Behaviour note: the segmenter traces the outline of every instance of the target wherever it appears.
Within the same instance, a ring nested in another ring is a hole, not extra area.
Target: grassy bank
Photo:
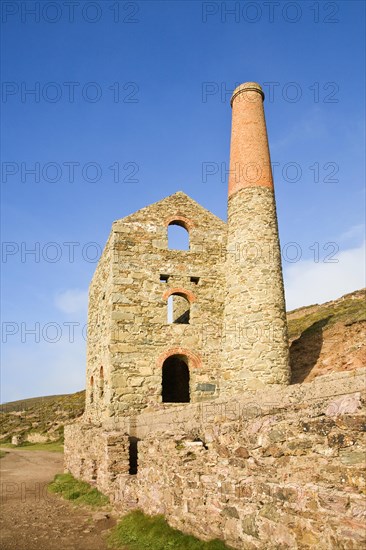
[[[163,516],[147,516],[139,511],[135,511],[123,517],[116,527],[112,531],[108,541],[111,547],[116,549],[123,548],[130,550],[226,550],[230,549],[221,540],[215,540],[207,542],[202,541],[192,536],[186,535],[181,532],[170,527]]]
[[[40,443],[35,443],[25,442],[20,445],[14,445],[10,443],[1,443],[1,447],[8,448],[25,450],[38,451],[62,452],[64,449],[63,442],[59,441],[54,442]]]
[[[148,516],[139,511],[134,511],[123,517],[116,527],[112,529],[108,541],[111,548],[125,550],[231,550],[222,541],[216,540],[205,542],[174,529],[169,526],[163,516]],[[87,505],[94,508],[106,506],[110,502],[107,497],[87,483],[76,479],[70,474],[57,474],[48,487],[49,491],[77,504]]]
[[[109,503],[109,499],[104,495],[87,483],[76,479],[71,474],[68,473],[64,474],[57,474],[54,479],[54,481],[49,484],[48,488],[50,492],[58,494],[64,498],[72,501],[77,504],[84,504],[95,507],[103,506]]]

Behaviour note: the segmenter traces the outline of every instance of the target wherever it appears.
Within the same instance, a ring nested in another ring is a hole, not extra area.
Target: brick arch
[[[165,301],[166,300],[173,294],[181,296],[185,298],[191,303],[195,302],[196,300],[196,296],[189,290],[187,290],[181,287],[176,287],[174,288],[168,289],[163,293],[162,297]]]
[[[202,364],[202,360],[201,360],[200,356],[185,348],[179,347],[173,347],[159,355],[156,362],[157,366],[161,368],[167,358],[173,355],[180,355],[188,359],[188,367],[201,368]]]
[[[189,232],[193,227],[194,229],[195,225],[193,221],[188,218],[184,216],[178,215],[173,215],[167,218],[166,218],[164,223],[167,228],[170,225],[177,225],[182,227],[188,231]]]

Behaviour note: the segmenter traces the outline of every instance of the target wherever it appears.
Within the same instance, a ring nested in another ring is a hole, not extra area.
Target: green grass
[[[134,511],[123,517],[119,523],[112,531],[109,537],[108,542],[112,548],[128,548],[128,550],[227,550],[230,548],[225,545],[223,541],[217,540],[206,542],[200,540],[192,536],[183,534],[183,533],[170,527],[163,516],[147,516],[139,511]]]
[[[36,443],[25,442],[20,445],[14,445],[8,442],[4,443],[0,443],[1,447],[18,449],[36,451],[63,452],[64,449],[62,441],[54,441],[56,442]]]
[[[71,474],[67,473],[65,474],[57,474],[54,479],[54,481],[49,484],[48,488],[50,492],[58,494],[64,498],[72,501],[76,504],[84,504],[94,507],[100,507],[108,504],[110,499],[88,484],[88,483],[75,479]]]
[[[1,458],[5,457],[7,453],[4,451],[0,450],[0,458]]]
[[[63,443],[64,442],[56,441],[55,442],[39,443],[27,443],[23,445],[22,444],[22,448],[26,448],[28,450],[32,450],[36,451],[40,450],[54,452],[59,452],[63,453],[64,448]]]

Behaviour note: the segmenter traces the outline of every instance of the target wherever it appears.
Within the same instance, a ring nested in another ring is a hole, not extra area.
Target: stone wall
[[[121,420],[121,424],[104,432],[82,423],[68,426],[65,431],[67,443],[66,466],[73,474],[95,484],[110,496],[119,511],[138,508],[149,514],[163,513],[171,525],[205,539],[219,537],[236,549],[320,548],[360,549],[366,543],[364,526],[366,479],[364,466],[366,421],[364,411],[366,374],[364,370],[321,377],[308,384],[289,386],[273,386],[261,391],[238,395],[229,400],[167,408],[156,413],[145,413],[133,418]],[[131,435],[138,440],[138,475],[129,475],[129,452]],[[96,463],[101,465],[101,472],[93,472]]]
[[[113,491],[114,484],[118,475],[129,475],[129,435],[119,432],[106,432],[92,425],[81,422],[76,422],[73,424],[65,427],[65,442],[66,440],[64,455],[65,466],[77,479],[81,479],[95,486],[104,493],[110,495]]]
[[[112,274],[113,234],[108,240],[95,272],[89,288],[87,350],[86,393],[86,407],[85,414],[87,418],[95,420],[95,408],[97,404],[99,416],[106,416],[111,395],[111,365],[109,349],[111,340],[112,328]]]

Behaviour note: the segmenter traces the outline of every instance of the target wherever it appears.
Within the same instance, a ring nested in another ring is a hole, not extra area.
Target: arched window
[[[190,402],[189,381],[190,378],[187,360],[183,355],[172,355],[165,360],[162,367],[162,401],[166,403],[185,403]]]
[[[90,403],[93,403],[94,401],[94,378],[95,377],[91,376],[90,381]]]
[[[103,398],[104,394],[104,375],[103,366],[100,367],[99,385],[99,398]]]
[[[189,233],[187,227],[185,223],[179,220],[174,220],[169,223],[168,228],[168,249],[183,250],[189,251],[190,247],[189,242]]]
[[[173,293],[168,297],[167,306],[168,323],[185,324],[189,324],[190,320],[190,302],[183,294]]]

